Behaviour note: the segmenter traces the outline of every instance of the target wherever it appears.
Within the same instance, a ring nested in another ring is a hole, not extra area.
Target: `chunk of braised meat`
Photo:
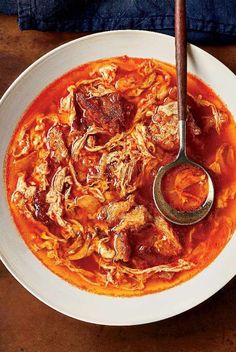
[[[48,210],[48,205],[46,202],[46,191],[39,191],[41,192],[36,192],[34,197],[33,200],[32,204],[35,210],[34,215],[35,219],[41,222],[46,225],[50,225],[52,222],[52,221],[48,216],[47,214]]]
[[[139,205],[124,215],[122,219],[118,225],[113,228],[114,232],[119,232],[125,230],[137,231],[151,221],[151,216],[147,210],[143,205]]]
[[[114,235],[114,249],[116,254],[115,255],[114,260],[116,261],[120,260],[124,262],[125,262],[129,261],[131,250],[127,234],[125,233],[119,233]]]
[[[171,226],[166,220],[161,217],[156,217],[154,221],[155,230],[156,234],[155,237],[154,247],[157,253],[161,254],[163,256],[167,256],[169,257],[178,255],[182,251],[182,247],[179,240],[177,236],[174,232]]]
[[[138,255],[134,255],[131,260],[132,266],[138,269],[146,269],[158,265],[162,264],[156,253],[149,248],[147,249],[141,247],[139,252]]]
[[[81,118],[82,123],[88,126],[95,124],[95,126],[100,127],[107,131],[113,135],[122,131],[125,130],[130,123],[135,112],[134,105],[117,93],[112,93],[99,97],[90,97],[87,93],[84,88],[80,87],[75,94],[76,98],[77,106],[77,112]]]
[[[179,146],[178,119],[177,106],[177,101],[172,101],[159,106],[156,112],[152,118],[152,121],[149,127],[150,136],[152,140],[156,143],[163,149],[169,151],[176,151]],[[187,131],[190,135],[195,136],[200,134],[201,132],[200,128],[197,125],[191,113],[188,111],[187,118]]]
[[[158,254],[154,246],[156,239],[155,230],[151,224],[146,227],[142,229],[137,233],[131,233],[130,238],[132,245],[132,256],[131,261],[132,265],[136,268],[143,269],[161,264],[163,262],[164,258]]]

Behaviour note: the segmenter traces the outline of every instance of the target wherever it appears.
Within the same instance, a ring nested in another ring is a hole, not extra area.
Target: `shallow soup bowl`
[[[174,48],[174,38],[169,36],[145,31],[124,30],[96,34],[72,41],[59,47],[40,58],[20,75],[3,96],[0,105],[0,158],[1,172],[0,185],[1,189],[0,210],[0,253],[2,261],[15,278],[30,292],[44,303],[66,315],[88,322],[110,325],[134,325],[161,320],[183,312],[204,301],[224,286],[236,273],[236,236],[233,236],[220,254],[208,267],[191,279],[173,288],[158,293],[137,297],[112,297],[90,293],[73,286],[54,274],[39,261],[28,248],[20,236],[11,216],[7,201],[4,170],[4,162],[8,145],[19,120],[28,106],[47,85],[68,71],[84,63],[98,59],[124,55],[147,58],[153,58],[175,65]],[[188,45],[188,72],[197,76],[209,85],[220,97],[234,116],[236,116],[235,94],[236,90],[236,79],[234,74],[215,58],[193,45]]]

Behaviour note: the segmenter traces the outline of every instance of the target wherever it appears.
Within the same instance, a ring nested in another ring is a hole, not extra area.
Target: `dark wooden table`
[[[170,319],[156,323],[133,327],[106,327],[80,322],[56,312],[39,301],[24,289],[10,274],[1,263],[0,266],[0,352],[101,352],[111,352],[115,351],[122,352],[205,352],[236,352],[236,278],[211,298],[197,307],[185,313]],[[17,26],[15,17],[7,17],[0,15],[0,94],[2,94],[17,76],[28,66],[39,57],[60,44],[84,35],[76,33],[42,33],[34,31],[20,32]],[[236,73],[236,45],[230,46],[208,46],[203,48],[223,62]]]

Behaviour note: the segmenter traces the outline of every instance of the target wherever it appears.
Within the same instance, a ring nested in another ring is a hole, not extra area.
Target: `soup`
[[[236,129],[232,116],[218,96],[204,83],[192,75],[188,74],[187,151],[189,157],[207,168],[213,180],[215,189],[215,203],[210,213],[203,221],[191,226],[180,226],[169,223],[157,212],[152,195],[153,182],[157,171],[161,166],[174,160],[177,154],[179,144],[177,106],[176,76],[174,67],[153,59],[141,59],[124,56],[87,63],[66,74],[47,87],[35,100],[23,115],[10,143],[6,163],[6,180],[9,205],[19,232],[31,251],[51,270],[64,279],[82,289],[101,294],[125,296],[141,295],[160,291],[174,286],[189,279],[209,265],[224,247],[231,237],[236,225],[236,174],[234,169],[236,148]],[[204,201],[208,187],[203,174],[188,168],[173,171],[173,176],[165,179],[163,192],[170,203],[186,211],[194,209]]]

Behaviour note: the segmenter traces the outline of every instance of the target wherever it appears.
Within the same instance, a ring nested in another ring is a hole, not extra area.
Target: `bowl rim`
[[[99,319],[90,318],[77,313],[73,314],[67,312],[59,306],[42,295],[36,290],[17,273],[13,266],[1,252],[1,247],[0,249],[0,258],[6,267],[18,282],[34,296],[47,305],[65,315],[84,321],[92,323],[117,326],[138,325],[162,320],[182,313],[196,306],[212,296],[230,281],[236,275],[236,268],[230,266],[228,271],[210,287],[201,292],[197,297],[189,299],[174,307],[171,313],[169,312],[156,318],[156,314],[150,314],[143,318],[135,317],[135,319],[126,317],[123,321],[114,318],[110,320],[102,317]],[[109,35],[125,34],[136,34],[140,33],[145,35],[154,34],[158,37],[175,39],[169,35],[143,30],[118,30],[114,31],[106,31],[88,35],[73,40],[63,44],[50,51],[39,58],[28,67],[16,78],[3,95],[0,101],[0,106],[25,75],[26,77],[31,70],[40,65],[50,57],[56,54],[61,50],[75,43],[83,42],[95,37],[105,37]],[[227,67],[217,59],[203,50],[194,45],[190,44],[188,45],[195,48],[202,56],[207,56],[213,62],[222,68],[227,74],[236,81],[234,73]],[[118,300],[116,301],[126,300],[141,301],[141,298],[146,297],[150,297],[150,295],[145,295],[146,296],[134,297],[126,297],[122,298],[118,297],[102,296],[107,298],[107,300]],[[226,260],[220,255],[224,252],[227,252],[231,245],[232,238],[217,257],[222,264]],[[151,295],[160,295],[170,290],[173,290],[177,287],[184,285],[187,287],[192,279],[191,279],[171,289]],[[207,273],[216,260],[214,260],[207,268],[203,269],[200,273]],[[236,246],[236,235],[234,242]],[[95,295],[90,293],[89,293],[89,295]]]

